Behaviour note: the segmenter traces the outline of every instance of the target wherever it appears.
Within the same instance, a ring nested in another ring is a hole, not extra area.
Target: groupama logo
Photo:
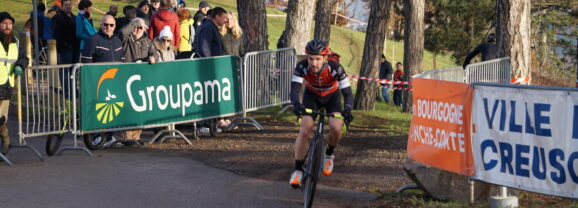
[[[116,95],[110,93],[109,89],[106,89],[107,95],[105,98],[104,102],[99,102],[99,96],[100,88],[103,82],[108,79],[114,79],[115,76],[118,70],[117,68],[111,68],[106,71],[100,76],[97,87],[96,92],[96,97],[97,101],[96,106],[97,117],[98,121],[104,124],[108,123],[114,120],[114,118],[120,114],[120,110],[124,107],[124,102],[114,102],[117,98]]]

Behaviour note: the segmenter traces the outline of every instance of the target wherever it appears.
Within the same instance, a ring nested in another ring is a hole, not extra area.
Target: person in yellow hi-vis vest
[[[0,92],[0,135],[2,138],[2,145],[0,148],[0,152],[4,154],[8,153],[10,141],[7,126],[9,105],[12,93],[12,89],[15,85],[15,77],[19,76],[23,73],[23,69],[28,65],[28,60],[24,46],[20,46],[19,42],[13,31],[14,18],[8,12],[0,12]]]

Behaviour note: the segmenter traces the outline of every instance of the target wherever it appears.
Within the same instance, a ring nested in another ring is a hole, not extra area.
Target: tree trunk
[[[404,16],[405,20],[404,49],[404,80],[407,81],[415,74],[423,72],[423,62],[424,40],[424,12],[425,4],[424,0],[404,0]],[[405,90],[403,94],[403,112],[410,112],[412,103],[412,96],[409,90]]]
[[[311,30],[311,26],[315,5],[315,1],[311,0],[289,0],[287,11],[286,25],[285,30],[286,34],[284,43],[286,43],[285,47],[294,47],[298,55],[304,55],[304,52],[306,44],[310,39]]]
[[[243,30],[244,36],[244,47],[246,52],[259,51],[268,49],[268,35],[267,28],[266,13],[265,0],[246,0],[240,1],[238,0],[237,3],[239,22],[239,24]]]
[[[318,0],[317,2],[315,18],[315,22],[314,39],[319,40],[329,41],[330,39],[331,23],[331,11],[333,3],[333,0]]]
[[[371,3],[370,15],[365,39],[364,50],[360,75],[366,77],[377,77],[380,63],[379,58],[383,52],[386,30],[386,25],[389,15],[391,5],[391,1],[372,0]],[[354,109],[367,110],[372,110],[374,107],[378,83],[365,80],[359,80],[355,96]]]
[[[496,4],[497,10],[497,44],[499,57],[509,56],[511,59],[511,64],[512,76],[515,78],[530,76],[531,70],[531,52],[530,48],[531,20],[530,12],[531,6],[530,0],[497,0]]]

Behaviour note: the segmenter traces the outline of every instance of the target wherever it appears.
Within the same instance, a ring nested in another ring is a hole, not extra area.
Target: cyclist
[[[353,100],[351,88],[346,74],[343,68],[339,63],[329,60],[330,49],[326,41],[313,40],[307,43],[306,48],[307,59],[298,63],[293,74],[290,96],[291,101],[294,107],[294,112],[298,117],[302,117],[299,134],[294,145],[295,169],[291,176],[290,183],[291,187],[296,188],[300,187],[303,174],[303,166],[311,133],[314,127],[314,118],[309,114],[305,113],[305,108],[316,110],[323,108],[329,113],[341,114],[345,118],[345,122],[350,122],[353,118],[351,112]],[[328,146],[325,152],[326,156],[322,166],[324,175],[331,175],[334,165],[334,148],[338,145],[341,138],[341,132],[343,125],[343,120],[329,117],[329,126],[330,130],[328,138]],[[306,86],[302,99],[302,104],[299,100],[299,94],[304,81]],[[342,111],[341,95],[343,95],[345,104]]]

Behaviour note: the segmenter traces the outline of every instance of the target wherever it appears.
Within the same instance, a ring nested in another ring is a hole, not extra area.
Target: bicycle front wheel
[[[310,146],[308,153],[308,159],[306,162],[307,166],[305,182],[304,199],[304,207],[308,208],[312,207],[313,202],[317,184],[318,180],[319,182],[322,161],[323,159],[323,139],[322,135],[318,135],[314,139],[315,143]]]

